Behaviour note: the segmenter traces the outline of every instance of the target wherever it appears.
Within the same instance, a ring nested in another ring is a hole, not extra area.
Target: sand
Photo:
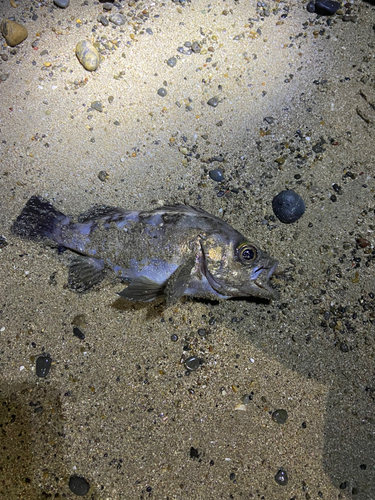
[[[0,85],[0,166],[1,208],[0,233],[9,243],[0,250],[0,444],[0,499],[77,498],[68,486],[71,475],[83,476],[91,487],[86,497],[94,499],[361,499],[375,499],[374,258],[374,155],[375,89],[374,85],[375,7],[369,2],[356,0],[343,20],[347,8],[329,19],[308,13],[303,1],[264,2],[269,15],[263,15],[254,1],[214,2],[122,4],[124,13],[144,14],[115,29],[95,21],[104,10],[98,2],[72,2],[66,10],[51,4],[16,0],[17,8],[2,0],[1,14],[26,26],[29,36],[12,52],[2,39],[0,74],[10,74]],[[60,211],[76,216],[96,203],[132,209],[155,207],[167,202],[193,204],[223,218],[280,261],[273,283],[281,295],[273,301],[237,300],[214,302],[184,298],[168,309],[161,303],[135,305],[117,298],[122,283],[106,282],[82,296],[67,288],[67,253],[59,255],[55,249],[12,236],[9,228],[29,197],[37,194],[51,201]],[[306,213],[295,224],[283,224],[273,217],[271,199],[283,189],[293,189],[306,201]],[[81,39],[96,42],[105,35],[101,64],[93,74],[84,69],[75,56],[75,46]],[[36,358],[48,353],[54,361],[46,378],[36,376]],[[193,354],[204,360],[198,370],[187,375],[184,360]],[[187,41],[200,43],[202,52],[185,55],[176,50]],[[285,424],[275,423],[272,412],[284,408],[289,415]],[[213,182],[207,172],[220,167],[224,173],[224,183]],[[280,469],[287,471],[288,483],[282,487],[274,479]],[[73,335],[75,324],[85,333],[84,341]],[[172,55],[178,59],[174,68],[165,63]],[[102,103],[102,113],[90,107],[94,101]],[[220,101],[215,108],[206,103],[214,96]],[[168,91],[164,98],[156,93],[161,87]]]

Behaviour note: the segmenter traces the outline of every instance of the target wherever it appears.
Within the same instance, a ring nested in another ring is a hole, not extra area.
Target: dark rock
[[[332,15],[336,13],[341,7],[341,5],[339,2],[330,0],[316,0],[315,3],[315,11],[317,14],[324,15]]]
[[[45,378],[48,374],[50,370],[52,361],[52,358],[48,355],[42,355],[37,358],[36,363],[36,375],[41,378]]]
[[[287,472],[283,469],[279,469],[279,470],[275,476],[275,480],[279,485],[286,486],[288,482]]]
[[[284,190],[274,197],[272,201],[272,206],[274,213],[278,219],[282,222],[287,224],[295,222],[304,214],[305,210],[305,204],[302,198],[296,193],[292,190]]]
[[[84,496],[89,492],[90,486],[86,479],[80,476],[76,475],[72,475],[69,480],[69,487],[70,489],[75,495],[80,496]]]

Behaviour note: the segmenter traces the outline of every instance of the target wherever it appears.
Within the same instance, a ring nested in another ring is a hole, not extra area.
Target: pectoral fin
[[[70,287],[74,289],[78,292],[84,292],[99,283],[105,277],[104,260],[81,256],[78,256],[72,260],[71,265],[70,263],[68,282]]]
[[[173,305],[181,297],[182,297],[191,280],[191,273],[195,265],[196,260],[195,253],[188,258],[186,262],[177,268],[170,277],[165,288],[164,292],[167,306]]]
[[[134,301],[147,302],[154,300],[158,297],[163,295],[164,291],[164,285],[151,280],[146,277],[142,276],[132,280],[128,287],[121,291],[118,295],[126,299]]]

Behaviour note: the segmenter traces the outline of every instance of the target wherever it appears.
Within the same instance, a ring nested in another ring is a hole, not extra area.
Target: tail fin
[[[23,238],[34,240],[38,240],[48,238],[56,241],[57,235],[55,230],[57,222],[64,220],[64,219],[69,220],[64,214],[58,211],[47,201],[37,196],[33,196],[28,201],[20,214],[14,223],[11,229],[13,233]]]

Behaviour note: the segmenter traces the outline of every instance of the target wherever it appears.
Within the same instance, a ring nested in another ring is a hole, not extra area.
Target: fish
[[[268,299],[274,298],[277,293],[270,283],[270,278],[279,263],[226,222],[200,208],[182,204],[168,205],[150,210],[127,210],[117,207],[97,205],[75,219],[60,212],[48,200],[32,195],[10,229],[13,234],[26,239],[45,242],[60,249],[70,249],[74,254],[69,266],[68,285],[77,292],[86,292],[99,283],[111,272],[128,286],[117,295],[130,301],[149,302],[163,296],[167,306],[175,304],[183,295],[213,300],[253,297]]]

